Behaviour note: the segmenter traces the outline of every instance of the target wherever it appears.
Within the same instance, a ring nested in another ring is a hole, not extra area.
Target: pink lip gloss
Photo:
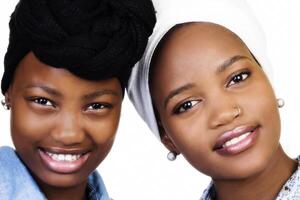
[[[54,172],[59,173],[63,173],[67,174],[69,173],[73,173],[79,170],[84,164],[87,160],[90,154],[91,153],[87,153],[82,155],[78,154],[79,155],[65,154],[57,154],[44,151],[43,151],[39,149],[39,154],[43,163],[45,164],[47,168]]]

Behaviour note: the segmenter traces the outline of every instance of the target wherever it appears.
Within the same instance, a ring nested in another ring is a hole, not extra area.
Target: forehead
[[[57,89],[66,94],[70,93],[75,95],[75,94],[92,90],[104,88],[113,89],[117,91],[121,90],[117,78],[113,78],[105,80],[97,81],[92,81],[83,79],[73,74],[67,70],[58,68],[52,67],[39,61],[34,54],[30,51],[21,61],[15,71],[14,78],[12,85],[16,88],[20,89],[24,89],[31,85],[46,85]]]
[[[158,65],[163,66],[176,67],[180,68],[197,64],[197,67],[206,66],[216,66],[233,56],[238,55],[246,56],[250,58],[252,57],[247,47],[237,35],[222,26],[210,23],[190,23],[175,27],[167,33],[157,48],[152,60],[152,65]]]

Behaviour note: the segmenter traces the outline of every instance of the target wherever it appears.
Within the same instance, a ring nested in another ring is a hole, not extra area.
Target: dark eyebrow
[[[87,99],[87,100],[95,98],[101,96],[110,94],[115,96],[119,96],[117,92],[110,90],[99,90],[83,96],[83,99]],[[26,87],[27,88],[39,88],[43,90],[49,94],[55,96],[59,97],[63,96],[60,92],[50,87],[43,85],[37,84],[33,84]]]
[[[242,59],[246,59],[250,60],[251,59],[245,56],[239,55],[235,55],[237,56],[234,56],[225,61],[217,68],[216,73],[220,73],[224,71],[230,66],[234,63]],[[195,87],[195,84],[193,84],[189,83],[171,91],[165,99],[164,102],[164,106],[165,108],[167,104],[172,98],[180,93],[193,87]]]
[[[91,93],[83,96],[83,99],[88,100],[93,99],[100,96],[107,95],[112,95],[118,97],[119,97],[119,94],[116,92],[112,90],[106,89],[105,90],[101,90],[94,92]]]
[[[54,96],[61,97],[62,95],[60,92],[50,87],[43,85],[37,84],[33,84],[26,87],[26,88],[30,89],[31,88],[39,88],[46,92],[47,93]]]
[[[171,99],[175,96],[179,94],[184,91],[189,89],[195,87],[195,84],[189,83],[187,84],[186,84],[171,91],[170,92],[167,96],[164,101],[164,107],[166,107],[166,106],[170,100]]]
[[[251,59],[245,56],[240,55],[236,55],[232,57],[227,60],[226,60],[219,66],[218,67],[216,71],[217,75],[218,74],[224,71],[234,63],[242,59],[246,59],[251,60]]]

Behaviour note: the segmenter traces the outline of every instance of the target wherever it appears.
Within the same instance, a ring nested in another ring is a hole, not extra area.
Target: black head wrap
[[[6,92],[13,78],[14,71],[23,57],[31,51],[45,64],[58,68],[64,68],[68,70],[72,73],[82,78],[90,80],[101,80],[117,76],[123,89],[126,85],[131,69],[134,65],[141,57],[146,46],[149,37],[156,22],[154,10],[151,0],[20,0],[13,13],[9,24],[10,28],[10,32],[9,45],[5,57],[4,64],[5,68],[1,87],[3,95]]]

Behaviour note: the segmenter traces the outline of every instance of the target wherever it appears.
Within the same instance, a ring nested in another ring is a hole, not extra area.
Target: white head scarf
[[[143,56],[139,63],[137,63],[132,72],[128,85],[128,94],[137,111],[158,139],[160,139],[160,136],[153,108],[149,87],[149,69],[152,56],[158,44],[165,34],[175,25],[190,22],[208,22],[218,24],[228,29],[237,35],[247,46],[251,52],[263,68],[270,80],[271,78],[271,67],[267,58],[265,37],[263,32],[256,19],[247,4],[244,0],[153,0],[154,6],[157,12],[157,22],[152,35],[149,40],[147,47]]]

